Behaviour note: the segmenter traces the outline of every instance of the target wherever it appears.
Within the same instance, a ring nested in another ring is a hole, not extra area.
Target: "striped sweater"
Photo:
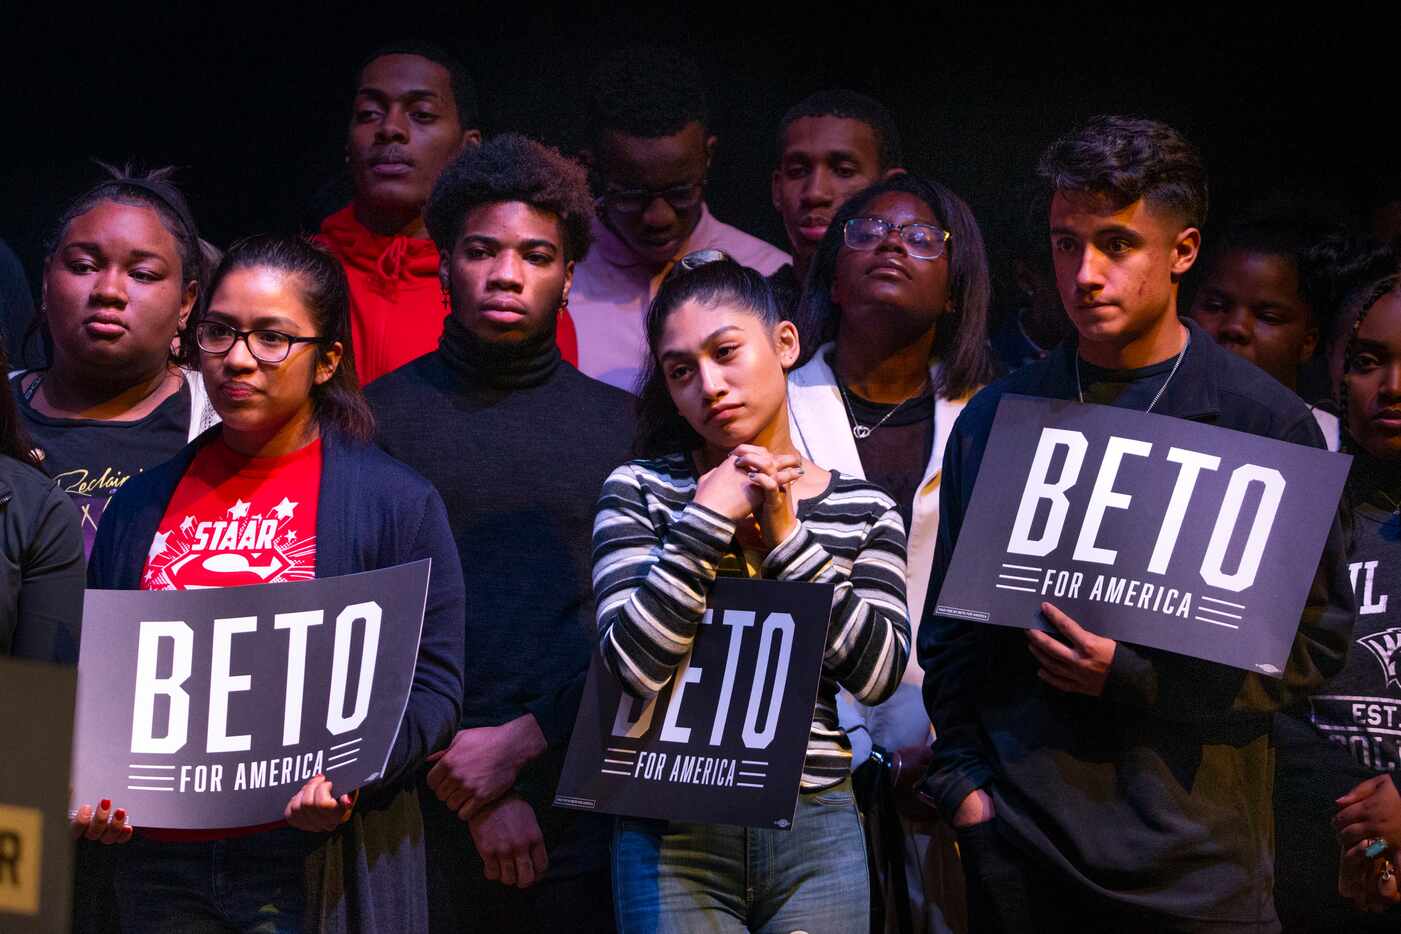
[[[593,575],[601,653],[607,666],[631,694],[652,697],[666,685],[688,652],[706,608],[706,595],[722,565],[733,566],[735,523],[693,501],[698,479],[689,457],[679,454],[664,458],[632,461],[617,468],[607,479],[597,508],[593,537]],[[875,485],[833,472],[827,490],[798,504],[798,528],[762,559],[761,574],[768,579],[836,584],[823,667],[802,777],[802,789],[811,792],[841,782],[850,772],[850,743],[837,721],[836,692],[842,686],[866,704],[879,704],[896,689],[908,660],[910,639],[905,592],[905,532],[895,502]]]

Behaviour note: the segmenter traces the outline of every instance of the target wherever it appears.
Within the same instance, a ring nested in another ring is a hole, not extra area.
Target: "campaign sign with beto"
[[[87,591],[79,671],[73,802],[107,799],[126,809],[137,826],[179,829],[242,827],[281,820],[288,800],[312,776],[326,774],[336,793],[348,792],[379,777],[393,745],[413,681],[431,563],[425,560],[386,569],[310,581],[182,591]]]
[[[644,702],[626,693],[595,652],[554,804],[558,806],[629,816],[790,829],[794,817],[830,618],[833,585],[721,577],[715,583],[689,655],[654,699]]]
[[[1283,670],[1348,473],[1351,457],[1195,422],[1112,407],[1008,395],[1001,400],[951,564],[935,608],[939,615],[1011,627],[1051,629],[1038,608],[1047,601],[1096,634],[1279,677]]]
[[[70,929],[70,895],[72,888],[72,845],[67,818],[69,771],[76,676],[72,668],[0,657],[0,744],[6,753],[0,757],[0,930],[9,934],[65,932]]]

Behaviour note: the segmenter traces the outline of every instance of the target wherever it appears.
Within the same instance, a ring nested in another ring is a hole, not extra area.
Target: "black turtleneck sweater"
[[[443,497],[462,563],[467,599],[463,728],[495,725],[533,713],[553,751],[522,773],[519,789],[534,803],[549,803],[576,714],[592,646],[591,532],[595,504],[608,473],[629,459],[634,429],[633,399],[629,394],[587,377],[559,357],[552,330],[524,346],[503,350],[481,342],[449,316],[439,348],[377,380],[365,391],[376,415],[381,447],[431,480]]]

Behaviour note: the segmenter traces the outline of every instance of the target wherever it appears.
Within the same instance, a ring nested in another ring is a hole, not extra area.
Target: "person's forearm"
[[[528,713],[500,725],[497,729],[502,731],[502,738],[506,748],[510,750],[514,766],[518,771],[545,753],[550,746],[535,716]]]
[[[733,522],[692,502],[661,539],[660,556],[642,573],[636,564],[616,575],[596,569],[594,584],[599,604],[600,652],[609,669],[632,695],[644,697],[653,696],[665,685],[688,652],[705,611],[705,596],[714,580],[723,550],[734,534]],[[609,542],[596,533],[594,551],[600,566],[612,556],[604,554]]]

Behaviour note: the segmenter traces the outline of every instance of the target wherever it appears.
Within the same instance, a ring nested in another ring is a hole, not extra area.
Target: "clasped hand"
[[[700,477],[695,498],[696,502],[738,523],[752,517],[757,523],[761,541],[769,548],[775,547],[790,535],[797,525],[796,502],[792,487],[805,473],[802,458],[796,454],[775,454],[760,445],[738,445],[724,461]]]
[[[512,790],[524,765],[544,753],[547,742],[534,716],[529,713],[499,726],[458,730],[448,748],[427,757],[432,766],[425,778],[430,789],[461,820],[467,823],[487,879],[520,888],[530,887],[548,869],[548,856],[538,821],[530,804]]]
[[[1336,801],[1339,810],[1332,821],[1342,851],[1339,870],[1339,892],[1361,910],[1372,912],[1382,911],[1401,901],[1396,876],[1396,847],[1401,841],[1401,796],[1389,773],[1364,780]],[[1375,840],[1384,841],[1389,847],[1382,857],[1367,856],[1367,848]]]

